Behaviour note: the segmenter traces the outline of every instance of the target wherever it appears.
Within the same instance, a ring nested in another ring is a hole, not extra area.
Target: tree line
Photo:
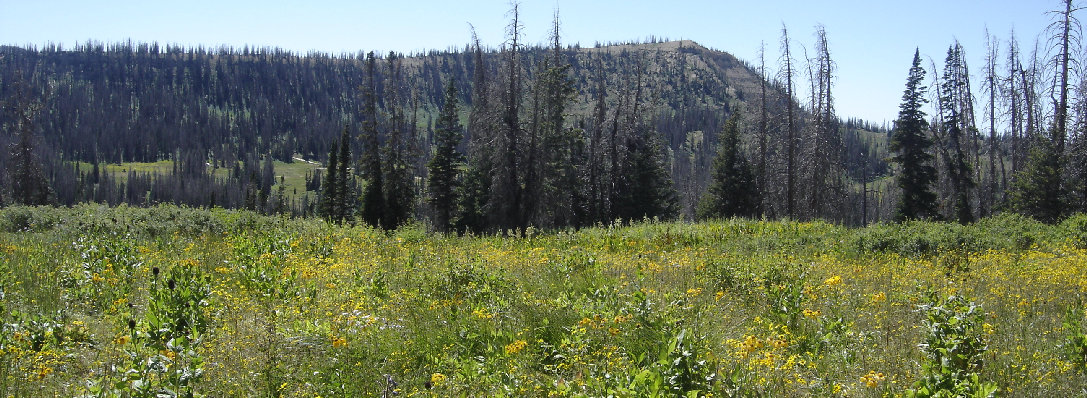
[[[1087,88],[1087,77],[1076,69],[1080,29],[1071,0],[1063,0],[1061,9],[1050,12],[1054,19],[1048,29],[1046,42],[1036,41],[1030,54],[1024,54],[1013,32],[1004,44],[988,33],[981,94],[971,90],[971,80],[963,46],[956,41],[948,48],[941,73],[933,60],[927,72],[919,51],[915,53],[899,113],[890,139],[896,166],[896,184],[900,192],[895,219],[941,219],[966,223],[1002,211],[1013,211],[1047,222],[1055,222],[1073,213],[1087,210]],[[925,104],[932,102],[932,115],[927,114]],[[977,97],[983,98],[983,106],[975,106]],[[979,122],[976,114],[980,111],[985,123]],[[925,80],[929,71],[933,76],[931,80]]]
[[[1052,65],[1035,52],[1025,64],[1012,37],[1003,76],[993,44],[985,71],[990,126],[987,137],[980,131],[963,47],[952,44],[941,74],[930,64],[936,83],[926,81],[919,56],[910,77],[917,102],[888,130],[861,120],[839,118],[834,102],[835,67],[826,30],[817,25],[813,51],[797,58],[788,29],[783,25],[776,73],[770,74],[765,56],[753,65],[685,41],[590,48],[561,45],[557,13],[549,46],[525,46],[516,4],[504,44],[493,50],[475,39],[462,50],[421,54],[296,55],[272,49],[187,49],[128,43],[106,46],[90,43],[73,51],[4,47],[0,53],[0,93],[5,99],[3,172],[0,197],[5,203],[180,203],[310,215],[389,228],[424,219],[438,231],[477,232],[572,227],[651,218],[736,216],[827,220],[852,224],[885,219],[937,218],[965,222],[1000,211],[1013,210],[1051,221],[1082,208],[1079,163],[1081,113],[1072,67],[1046,76]],[[325,167],[306,177],[306,192],[286,192],[272,160],[291,162],[299,158],[321,161]],[[173,172],[112,175],[99,171],[99,164],[163,160],[172,162]],[[1024,194],[1059,180],[1056,199]],[[1064,81],[1053,85],[1054,112],[1042,105],[1047,81]],[[1057,30],[1055,36],[1075,43],[1075,29]],[[1075,11],[1069,4],[1061,22],[1072,27]],[[930,120],[922,106],[931,100],[936,106]],[[894,174],[898,187],[880,183]],[[1062,57],[1074,60],[1066,43]]]

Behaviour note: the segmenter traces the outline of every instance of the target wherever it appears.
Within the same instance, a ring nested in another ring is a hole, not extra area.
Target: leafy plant
[[[928,331],[925,341],[919,345],[925,355],[926,360],[922,365],[924,375],[922,379],[914,383],[913,389],[907,391],[907,397],[993,397],[1000,389],[994,384],[980,381],[979,374],[983,365],[982,354],[988,349],[983,337],[984,313],[979,305],[961,296],[951,296],[939,302],[934,295],[929,303],[919,307],[924,315],[923,323]]]
[[[1069,360],[1082,372],[1087,372],[1087,335],[1083,327],[1083,321],[1087,316],[1087,310],[1083,310],[1083,305],[1076,305],[1074,306],[1069,306],[1062,325],[1066,335],[1066,340],[1063,346],[1065,353]]]

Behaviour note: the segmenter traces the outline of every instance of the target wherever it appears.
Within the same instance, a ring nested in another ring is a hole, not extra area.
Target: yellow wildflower
[[[871,388],[875,388],[879,386],[885,379],[885,375],[881,372],[869,371],[868,373],[860,378],[860,381],[864,383],[867,387]]]
[[[332,346],[335,347],[341,347],[346,346],[347,342],[345,338],[341,337],[333,337],[332,340]]]
[[[512,355],[517,353],[523,350],[527,346],[527,342],[524,340],[517,340],[505,346],[505,351],[507,355]]]
[[[430,380],[432,385],[436,387],[440,385],[446,380],[446,376],[444,374],[440,373],[433,373],[431,376]]]

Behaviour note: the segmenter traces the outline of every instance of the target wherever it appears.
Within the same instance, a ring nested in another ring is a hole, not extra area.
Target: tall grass
[[[651,222],[532,234],[527,237],[431,235],[418,225],[391,232],[231,211],[162,206],[148,209],[86,205],[68,209],[11,207],[0,211],[0,323],[0,396],[364,396],[395,392],[405,396],[848,396],[920,395],[946,384],[1009,396],[1072,396],[1084,394],[1087,376],[1082,356],[1087,320],[1087,217],[1077,216],[1052,227],[1014,216],[999,216],[968,226],[933,223],[886,224],[857,230],[824,223],[724,220],[695,224]],[[936,376],[960,368],[932,366],[933,348],[968,340],[972,358],[959,378]],[[969,314],[972,326],[963,329],[947,323],[960,314]]]

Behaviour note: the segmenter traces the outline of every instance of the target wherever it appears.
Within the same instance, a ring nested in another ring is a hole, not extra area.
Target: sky
[[[880,124],[895,119],[915,47],[919,49],[927,65],[930,58],[941,68],[948,47],[957,39],[964,46],[971,72],[977,76],[983,70],[986,47],[986,29],[997,38],[1003,55],[1013,28],[1022,48],[1029,49],[1039,37],[1044,48],[1045,29],[1054,19],[1047,11],[1061,8],[1060,0],[792,0],[670,0],[521,0],[520,11],[525,41],[546,44],[555,10],[559,10],[563,43],[586,46],[602,43],[644,40],[650,37],[693,40],[706,47],[726,51],[756,65],[761,43],[765,42],[767,64],[772,74],[778,64],[782,25],[788,28],[796,60],[813,47],[815,26],[821,23],[826,31],[832,58],[836,65],[834,94],[839,117],[856,117]],[[314,51],[338,54],[365,51],[410,53],[434,49],[462,48],[471,38],[470,26],[474,26],[484,46],[499,47],[505,39],[511,5],[508,0],[453,1],[441,0],[362,1],[358,0],[215,0],[187,0],[182,2],[111,0],[0,0],[0,45],[42,45],[53,42],[68,47],[91,40],[108,43],[128,40],[190,46],[277,47],[303,54]],[[974,83],[975,95],[980,97],[981,83]]]

